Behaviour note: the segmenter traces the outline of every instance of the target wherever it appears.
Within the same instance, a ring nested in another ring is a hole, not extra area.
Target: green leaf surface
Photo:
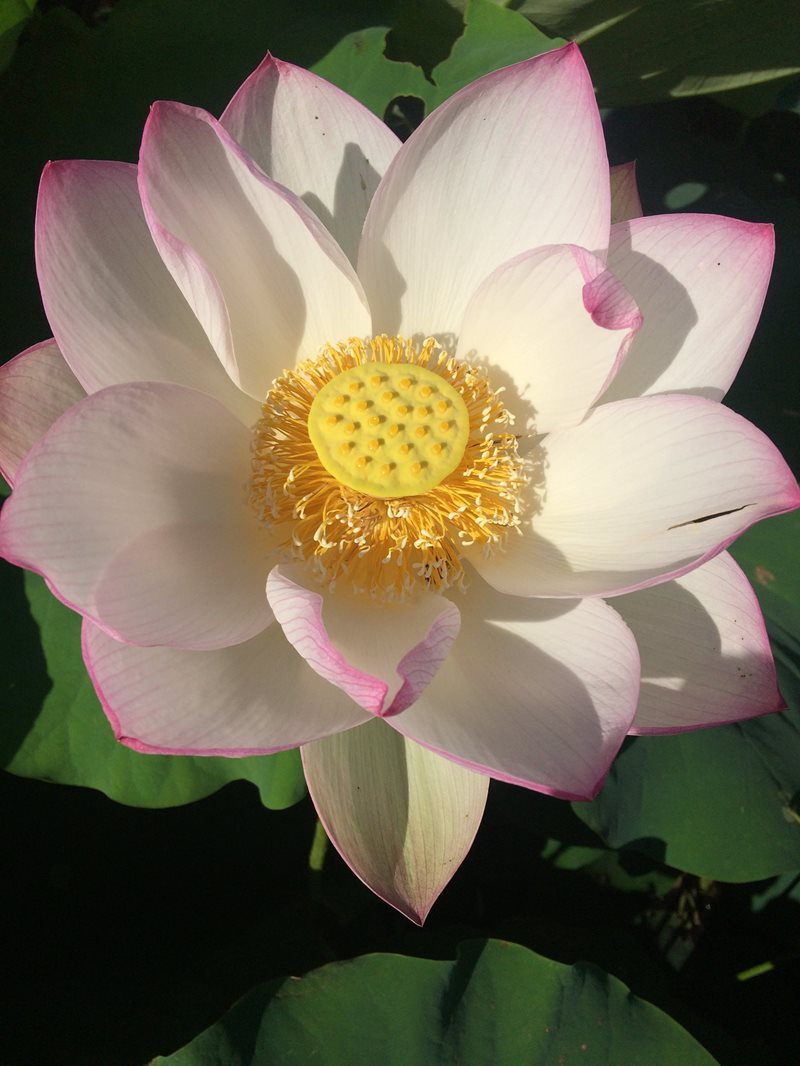
[[[375,27],[348,35],[313,68],[315,72],[336,84],[382,117],[391,101],[396,97],[415,96],[424,101],[426,113],[431,111],[460,88],[486,73],[545,52],[566,42],[547,37],[516,12],[495,5],[489,0],[469,0],[464,13],[464,32],[455,42],[449,56],[434,68],[430,82],[418,66],[388,58],[384,53],[388,27]]]
[[[29,20],[39,0],[0,0],[0,72],[7,67],[13,56],[19,37]]]
[[[543,30],[578,41],[598,87],[601,106],[615,107],[742,88],[790,77],[800,71],[800,7],[795,0],[775,0],[754,6],[751,0],[647,0],[635,4],[627,0],[525,0],[520,10]]]
[[[347,35],[321,60],[312,68],[317,74],[335,84],[354,97],[379,116],[383,116],[390,102],[397,96],[414,96],[425,99],[431,87],[422,70],[413,64],[389,59],[384,53],[389,27],[373,27]]]
[[[564,966],[511,943],[489,940],[462,943],[455,963],[380,954],[325,966],[301,979],[289,978],[264,985],[247,994],[225,1017],[177,1053],[155,1061],[166,1066],[248,1066],[271,1063],[325,1066],[362,1066],[376,1062],[386,1066],[432,1066],[463,1063],[499,1066],[546,1066],[557,1064],[588,1066],[676,1066],[711,1066],[715,1060],[686,1032],[658,1009],[631,994],[622,983],[588,963]]]
[[[162,807],[186,804],[213,793],[231,780],[248,779],[259,788],[264,805],[279,810],[298,802],[306,792],[298,752],[292,751],[270,756],[236,759],[146,755],[134,752],[117,742],[88,679],[80,654],[80,618],[52,596],[39,576],[25,573],[25,589],[30,605],[30,616],[23,616],[19,602],[11,606],[15,623],[3,652],[4,713],[0,719],[0,757],[5,768],[17,775],[98,789],[113,799],[132,806]],[[36,626],[41,637],[41,652],[35,652]],[[19,576],[9,569],[4,577]],[[6,605],[13,602],[6,594]]]
[[[463,35],[456,41],[448,58],[436,66],[432,73],[435,87],[430,89],[426,98],[427,110],[431,110],[463,86],[491,71],[541,54],[566,43],[563,39],[548,37],[517,12],[500,7],[488,0],[469,0],[464,15],[465,27]]]
[[[733,882],[755,881],[800,868],[800,818],[792,817],[791,804],[800,787],[800,681],[792,666],[778,659],[779,683],[790,707],[785,711],[738,724],[672,736],[638,737],[628,741],[613,765],[605,786],[593,802],[572,804],[576,813],[613,848],[632,848],[668,865],[707,878]]]
[[[748,530],[730,548],[732,554],[748,576],[757,594],[763,611],[769,623],[790,634],[800,635],[800,566],[798,562],[798,547],[800,543],[800,511],[762,521]]]

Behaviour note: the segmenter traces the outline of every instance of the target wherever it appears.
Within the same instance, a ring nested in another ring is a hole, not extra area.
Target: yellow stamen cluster
[[[322,581],[332,589],[339,582],[379,600],[404,599],[420,584],[439,590],[464,583],[462,553],[471,545],[496,546],[518,522],[519,499],[524,480],[515,436],[506,430],[512,419],[480,370],[450,356],[431,338],[418,345],[407,339],[383,335],[324,348],[316,359],[308,360],[275,380],[254,433],[250,502],[263,523],[290,528],[292,555],[311,563]]]

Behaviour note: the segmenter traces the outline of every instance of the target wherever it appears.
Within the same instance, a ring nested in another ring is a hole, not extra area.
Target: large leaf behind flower
[[[714,1060],[694,1039],[658,1009],[632,995],[621,982],[585,962],[570,967],[544,958],[518,945],[493,940],[462,943],[455,963],[378,954],[326,966],[300,979],[292,977],[260,986],[247,995],[220,1021],[177,1053],[155,1061],[166,1066],[254,1066],[268,1063],[343,1066],[377,1063],[387,1066],[435,1066],[458,1063],[527,1066],[572,1062],[587,1066],[645,1063],[649,1066],[712,1066]]]
[[[565,43],[563,39],[547,37],[516,12],[499,7],[489,0],[468,0],[464,15],[464,32],[455,40],[449,55],[433,68],[431,81],[426,79],[421,69],[413,64],[388,58],[384,53],[389,27],[374,27],[348,35],[311,69],[358,99],[382,118],[391,100],[399,96],[414,96],[421,99],[427,114],[459,89],[488,72],[540,54]]]
[[[54,598],[38,575],[25,574],[25,590],[30,606],[30,616],[21,618],[22,597],[12,597],[12,577],[18,576],[7,568],[3,589],[6,609],[14,611],[15,626],[3,645],[3,712],[0,721],[0,757],[5,768],[18,775],[96,788],[115,800],[134,806],[159,807],[182,805],[210,794],[236,778],[250,780],[259,788],[264,805],[279,810],[298,802],[306,792],[298,753],[294,751],[272,756],[237,759],[141,755],[118,743],[93,691],[80,656],[80,618]],[[43,658],[32,653],[36,625],[39,629]]]
[[[747,0],[656,0],[525,0],[520,10],[544,31],[577,40],[598,85],[601,106],[615,107],[707,93],[748,89],[800,73],[800,7],[795,0],[773,0],[759,5]]]

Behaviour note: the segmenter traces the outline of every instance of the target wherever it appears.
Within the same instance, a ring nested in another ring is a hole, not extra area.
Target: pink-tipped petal
[[[268,56],[237,91],[219,121],[270,177],[296,194],[314,211],[351,260],[355,262],[364,218],[379,181],[400,146],[400,141],[374,114],[344,92],[307,70]]]
[[[458,632],[459,612],[453,603],[434,594],[423,595],[411,602],[387,607],[362,597],[351,597],[344,593],[325,597],[301,582],[309,580],[308,574],[296,567],[277,567],[271,571],[267,583],[268,601],[288,640],[315,672],[345,692],[363,708],[376,716],[397,715],[418,698],[439,670]]]
[[[612,224],[622,222],[641,217],[643,213],[637,185],[635,169],[635,161],[610,167],[611,219]]]
[[[476,552],[471,561],[495,588],[514,595],[567,597],[622,594],[684,574],[717,553],[757,520],[800,506],[798,484],[777,449],[756,427],[722,405],[695,396],[669,395],[621,401],[595,408],[579,426],[551,433],[541,443],[537,458],[538,481],[532,487],[532,506],[523,526],[523,536],[510,536],[505,549],[487,558]]]
[[[216,121],[202,110],[165,102],[153,106],[144,132],[140,162],[140,190],[153,240],[233,380],[248,394],[262,400],[277,375],[300,359],[315,357],[322,345],[370,333],[370,316],[356,275],[347,258],[310,209],[292,193],[266,176]]]
[[[774,251],[773,227],[712,215],[677,214],[639,218],[613,226],[608,261],[609,267],[634,297],[642,311],[644,323],[632,345],[627,361],[604,397],[605,401],[670,391],[691,392],[717,401],[722,398],[736,375],[758,322],[770,276]]]
[[[669,733],[741,720],[781,709],[783,702],[778,690],[773,658],[758,601],[745,575],[726,551],[676,580],[614,599],[613,604],[632,629],[640,651],[642,663],[642,682],[639,704],[631,733]]]
[[[493,386],[504,385],[503,403],[515,417],[515,432],[543,432],[578,422],[613,378],[642,319],[637,306],[600,260],[585,250],[569,245],[539,247],[498,267],[479,287],[469,301],[460,333],[456,356],[489,368]]]
[[[248,426],[258,419],[258,405],[231,382],[198,322],[159,256],[146,224],[138,192],[136,166],[117,162],[65,161],[48,164],[42,176],[37,210],[36,231],[37,270],[45,309],[61,351],[84,389],[91,394],[106,386],[138,380],[171,381],[201,389],[221,401]]]
[[[0,367],[0,470],[10,485],[14,486],[17,470],[24,457],[36,442],[67,409],[86,395],[84,390],[67,365],[54,341],[49,340],[33,346]]]
[[[359,271],[373,312],[376,331],[407,334],[457,334],[470,295],[492,270],[520,253],[545,244],[574,243],[595,251],[607,247],[609,222],[609,174],[602,131],[590,77],[577,48],[571,45],[489,74],[461,90],[430,115],[401,148],[373,198],[367,218],[359,256]]]
[[[0,517],[0,552],[15,563],[43,574],[57,596],[118,638],[133,643],[206,649],[236,644],[261,631],[272,618],[263,591],[269,564],[269,545],[247,500],[251,434],[224,406],[204,393],[167,383],[134,383],[110,387],[72,406],[30,452],[19,469],[16,488]]]
[[[565,602],[524,600],[500,595],[477,580],[467,591],[461,632],[444,666],[416,704],[388,722],[408,737],[463,764],[501,779],[565,798],[586,800],[596,793],[634,717],[639,685],[639,658],[633,635],[617,613],[600,599]]]
[[[288,645],[279,626],[272,624],[254,638],[229,647],[202,652],[164,647],[138,647],[116,641],[86,619],[83,625],[83,656],[104,709],[120,742],[135,750],[148,753],[238,757],[284,750],[356,725],[368,718],[353,702],[318,678]]]
[[[304,746],[301,753],[308,787],[322,824],[343,859],[367,887],[414,922],[422,926],[428,912],[469,851],[482,817],[488,788],[488,778],[461,767],[405,739],[382,721],[374,720],[365,725]]]

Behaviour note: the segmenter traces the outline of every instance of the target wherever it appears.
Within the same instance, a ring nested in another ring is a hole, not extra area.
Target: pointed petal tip
[[[674,736],[713,728],[746,723],[751,720],[782,712],[788,709],[788,705],[779,690],[776,690],[772,706],[765,707],[754,713],[742,713],[727,719],[718,719],[678,726],[632,726],[629,735],[633,737],[642,736]]]

